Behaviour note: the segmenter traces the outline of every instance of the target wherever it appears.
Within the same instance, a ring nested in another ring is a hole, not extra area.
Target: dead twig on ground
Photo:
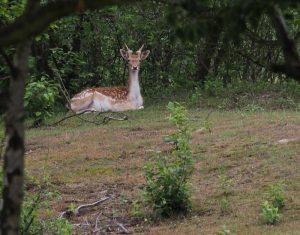
[[[120,227],[123,232],[124,233],[129,234],[129,231],[125,228],[123,224],[119,223],[117,223],[117,226]]]
[[[100,228],[102,227],[98,226],[100,214],[101,215],[103,214],[101,213],[97,216],[95,224],[95,227],[93,231],[94,233],[99,231],[102,229]]]
[[[47,126],[50,127],[55,126],[64,121],[70,118],[75,117],[80,119],[81,120],[92,124],[99,125],[107,124],[110,120],[121,121],[129,120],[128,119],[128,115],[124,114],[125,113],[113,112],[100,112],[87,110],[80,113],[72,113],[71,115],[67,116],[56,122],[49,125]],[[106,116],[105,115],[101,121],[92,121],[85,118],[81,117],[82,114],[86,114],[84,113],[97,113],[97,114],[94,118],[94,119],[102,114],[108,114],[106,113],[122,115],[121,117]]]
[[[61,213],[59,217],[60,218],[64,218],[69,217],[73,215],[79,215],[82,210],[87,208],[96,206],[106,201],[112,197],[107,196],[103,198],[102,198],[99,200],[93,203],[81,205],[79,206],[74,210],[67,210]]]
[[[102,203],[111,198],[112,197],[107,197],[109,196],[105,197],[101,199],[100,200],[93,203],[82,205],[78,206],[75,211],[75,214],[80,214],[80,212],[82,209],[96,206]]]

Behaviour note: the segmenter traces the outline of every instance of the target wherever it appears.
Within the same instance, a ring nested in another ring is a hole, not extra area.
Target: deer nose
[[[133,66],[132,68],[133,70],[137,70],[139,68],[137,66]]]

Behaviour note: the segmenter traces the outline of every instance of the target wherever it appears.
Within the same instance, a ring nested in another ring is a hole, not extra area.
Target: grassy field
[[[196,167],[191,184],[193,209],[189,215],[167,219],[149,218],[148,212],[139,206],[140,196],[145,180],[142,166],[157,152],[167,152],[171,147],[162,140],[165,135],[172,133],[176,129],[167,121],[168,113],[164,106],[157,105],[135,112],[128,112],[129,120],[120,122],[115,121],[108,124],[98,126],[86,123],[74,118],[68,120],[55,127],[32,129],[27,130],[26,153],[26,170],[30,182],[42,182],[46,190],[57,192],[55,197],[50,200],[48,206],[40,211],[43,217],[57,217],[63,211],[71,207],[94,202],[108,194],[112,198],[95,207],[86,208],[79,216],[71,216],[70,221],[74,226],[74,234],[94,234],[117,233],[122,231],[118,223],[124,225],[131,233],[162,234],[221,234],[225,234],[225,228],[230,230],[230,234],[296,234],[300,234],[300,123],[299,112],[289,111],[260,111],[256,112],[214,111],[206,118],[210,110],[189,109],[190,121],[193,131],[191,143],[194,155]],[[284,184],[286,206],[282,209],[280,222],[275,225],[264,225],[260,216],[262,203],[265,199],[268,186],[278,182]],[[27,185],[28,192],[34,192],[36,188],[35,183]],[[224,190],[228,191],[226,201],[222,201]],[[210,127],[211,132],[201,130],[202,126]],[[287,139],[286,143],[278,143],[282,139]]]

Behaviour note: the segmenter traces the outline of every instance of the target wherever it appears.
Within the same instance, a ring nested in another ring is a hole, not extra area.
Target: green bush
[[[274,224],[278,222],[280,218],[279,212],[277,207],[275,207],[267,201],[265,201],[262,205],[262,218],[264,223],[267,224]]]
[[[204,91],[205,91],[207,95],[212,96],[219,96],[223,94],[224,92],[223,81],[218,79],[209,79],[205,81],[204,86]]]
[[[170,122],[176,126],[177,130],[174,134],[170,135],[165,138],[166,142],[172,144],[172,148],[170,154],[166,156],[156,156],[156,161],[145,165],[144,169],[146,174],[146,184],[144,194],[145,200],[151,206],[154,211],[163,216],[171,216],[172,214],[181,212],[186,213],[191,209],[190,194],[188,185],[188,181],[190,180],[193,169],[193,162],[192,155],[189,144],[190,136],[188,121],[185,108],[178,103],[174,103],[170,102],[167,107],[171,113],[169,118]]]
[[[46,76],[42,76],[41,80],[29,82],[26,87],[25,98],[25,102],[24,104],[27,116],[28,116],[34,119],[36,125],[38,125],[45,120],[45,118],[52,116],[56,97],[58,96],[58,89],[56,85],[48,81]]]
[[[27,235],[36,234],[43,234],[64,235],[68,235],[72,234],[72,225],[65,219],[56,218],[52,219],[42,219],[38,217],[38,210],[44,206],[46,206],[49,199],[49,195],[52,193],[46,192],[40,192],[35,195],[31,196],[26,196],[22,206],[21,219],[21,234]]]
[[[276,184],[269,185],[268,189],[266,194],[267,194],[268,199],[272,204],[275,208],[276,207],[280,209],[284,207],[285,205],[284,187],[284,185],[280,183],[274,183]]]

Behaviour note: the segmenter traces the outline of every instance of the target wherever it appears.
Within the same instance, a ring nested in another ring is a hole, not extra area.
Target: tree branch
[[[1,54],[4,59],[7,65],[10,70],[10,71],[14,78],[16,75],[17,77],[16,72],[15,66],[14,66],[12,61],[9,57],[5,52],[5,51],[0,48],[0,56]]]
[[[37,6],[31,10],[29,14],[25,13],[19,17],[12,23],[4,27],[0,28],[0,48],[3,48],[13,44],[15,44],[29,38],[42,32],[47,28],[50,23],[63,17],[71,14],[77,12],[81,12],[85,10],[90,10],[103,8],[109,6],[116,4],[124,4],[128,2],[133,2],[138,0],[58,0],[52,1],[44,5]]]
[[[272,70],[275,72],[279,73],[283,73],[293,78],[298,81],[300,81],[300,62],[299,55],[297,51],[297,47],[295,42],[294,40],[290,38],[285,20],[279,7],[278,6],[274,6],[271,14],[271,18],[273,22],[275,30],[276,30],[278,40],[280,43],[282,48],[285,61],[285,64],[279,65],[278,64],[272,65]]]

